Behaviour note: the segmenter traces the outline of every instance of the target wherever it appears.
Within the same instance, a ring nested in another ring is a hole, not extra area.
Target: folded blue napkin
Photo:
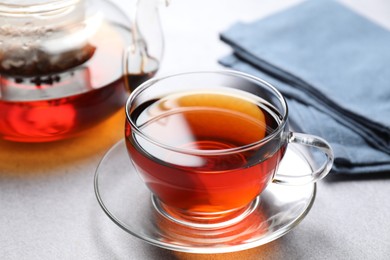
[[[335,163],[333,171],[346,174],[380,172],[390,171],[390,32],[355,13],[346,7],[334,1],[308,1],[266,18],[250,23],[237,23],[221,34],[221,39],[233,48],[234,54],[219,60],[223,65],[261,77],[273,83],[287,98],[290,110],[290,118],[305,132],[322,136],[330,142],[335,151]]]

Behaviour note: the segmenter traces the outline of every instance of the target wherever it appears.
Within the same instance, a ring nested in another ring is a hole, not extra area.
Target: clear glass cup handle
[[[331,169],[333,164],[334,157],[332,149],[328,142],[323,139],[319,137],[311,135],[292,132],[288,132],[288,143],[293,143],[305,146],[313,147],[325,154],[326,158],[322,165],[317,169],[315,169],[312,173],[304,175],[295,175],[294,173],[287,175],[276,173],[273,182],[276,183],[288,185],[303,185],[315,182],[321,179],[327,175]]]

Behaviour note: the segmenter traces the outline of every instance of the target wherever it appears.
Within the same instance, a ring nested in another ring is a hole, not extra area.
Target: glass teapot
[[[157,72],[162,55],[163,41],[157,7],[162,4],[160,0],[134,0],[128,11],[107,0],[0,0],[0,139],[22,142],[46,142],[68,138],[86,130],[109,117],[123,106],[130,91]]]

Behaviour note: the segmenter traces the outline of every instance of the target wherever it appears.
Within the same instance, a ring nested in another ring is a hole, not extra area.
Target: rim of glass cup
[[[132,130],[144,139],[158,146],[171,151],[191,155],[201,155],[208,156],[229,154],[246,151],[265,144],[281,133],[285,127],[287,121],[288,111],[287,103],[283,95],[271,84],[257,77],[241,72],[229,70],[221,70],[219,71],[199,71],[178,73],[162,77],[149,79],[134,90],[127,99],[125,107],[126,119],[130,124]],[[283,107],[284,111],[282,118],[276,129],[264,138],[252,143],[237,147],[225,149],[203,150],[190,149],[186,148],[179,148],[164,144],[145,134],[142,131],[131,118],[130,111],[131,104],[138,95],[145,91],[150,87],[159,82],[171,78],[178,77],[192,74],[206,74],[229,75],[245,79],[257,83],[270,89],[277,97]]]

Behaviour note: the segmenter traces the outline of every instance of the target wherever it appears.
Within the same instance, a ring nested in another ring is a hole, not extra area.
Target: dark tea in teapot
[[[134,45],[134,29],[124,25],[126,22],[115,22],[103,20],[99,13],[90,19],[81,18],[87,20],[66,26],[58,25],[57,32],[40,20],[34,24],[29,22],[15,25],[19,32],[6,23],[0,26],[0,64],[0,139],[23,142],[44,142],[64,139],[75,135],[97,124],[122,108],[131,90],[155,74],[159,66],[159,60],[146,53],[146,46],[142,45],[145,50],[135,50],[130,57],[126,57],[129,47]],[[66,37],[52,37],[59,33],[67,34]],[[128,68],[136,66],[140,67],[134,71]],[[16,18],[14,23],[20,23]],[[142,61],[142,66],[137,65]],[[85,15],[82,8],[81,12]]]

